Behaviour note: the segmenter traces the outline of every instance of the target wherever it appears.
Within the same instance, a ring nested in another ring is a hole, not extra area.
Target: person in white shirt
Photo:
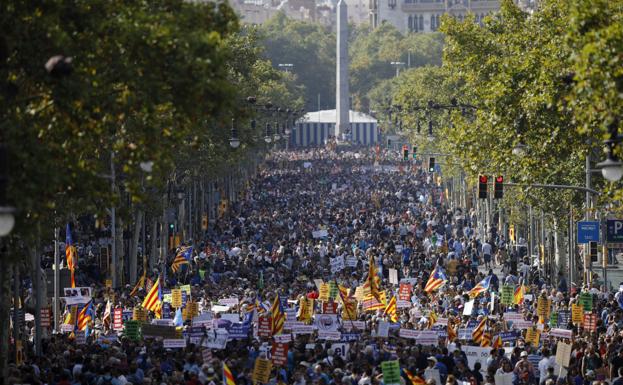
[[[546,379],[548,366],[554,368],[554,373],[557,373],[557,369],[555,359],[555,357],[550,355],[549,349],[545,348],[542,351],[543,358],[539,361],[538,365],[539,373],[539,383],[542,383]]]

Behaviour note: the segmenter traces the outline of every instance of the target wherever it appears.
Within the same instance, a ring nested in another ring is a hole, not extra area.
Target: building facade
[[[437,31],[440,25],[442,14],[448,14],[462,20],[469,14],[473,14],[477,23],[481,22],[484,17],[500,10],[500,0],[369,0],[370,15],[369,24],[374,28],[385,22],[392,24],[402,33],[415,32],[425,33]]]
[[[329,139],[334,138],[336,117],[336,109],[331,110],[326,110],[310,112],[296,122],[295,128],[292,130],[289,145],[295,147],[309,147],[324,146]],[[353,143],[371,146],[379,142],[379,133],[377,120],[366,114],[350,110],[349,117],[351,136],[349,141]]]

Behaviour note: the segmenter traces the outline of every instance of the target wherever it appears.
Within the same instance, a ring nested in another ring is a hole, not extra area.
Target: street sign
[[[623,220],[617,220],[607,220],[606,243],[623,243]]]
[[[581,244],[585,244],[591,242],[599,242],[599,225],[600,225],[598,221],[581,221],[577,223],[577,243]],[[621,233],[622,240],[623,238],[623,230]]]

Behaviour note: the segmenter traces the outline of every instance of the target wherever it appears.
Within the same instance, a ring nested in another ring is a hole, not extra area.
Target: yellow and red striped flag
[[[235,382],[234,377],[231,371],[225,363],[223,363],[223,385],[235,385]]]
[[[78,262],[78,259],[76,247],[74,246],[69,222],[66,226],[66,245],[65,249],[67,265],[70,271],[71,277],[71,287],[74,288],[76,287],[75,278],[75,268]]]
[[[403,368],[403,370],[407,376],[410,381],[411,381],[412,385],[423,385],[426,383],[424,379],[422,377],[415,375],[405,368]]]
[[[398,321],[397,312],[397,302],[395,294],[386,305],[383,316],[388,316],[390,320],[394,323]]]
[[[485,330],[487,321],[487,317],[485,316],[472,332],[472,337],[473,341],[479,344],[482,340]]]
[[[158,278],[144,299],[142,303],[142,307],[147,310],[155,312],[158,317],[158,312],[161,306],[162,298],[161,300],[160,279]]]
[[[514,297],[513,299],[515,304],[521,305],[523,302],[524,301],[525,287],[524,285],[520,285],[518,286],[517,286],[514,293]]]
[[[272,332],[273,335],[278,334],[282,334],[285,322],[285,313],[282,307],[279,294],[275,298],[275,299],[271,308],[271,313],[273,325]]]

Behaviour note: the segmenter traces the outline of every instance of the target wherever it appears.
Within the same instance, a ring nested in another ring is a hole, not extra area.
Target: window
[[[424,26],[423,15],[420,15],[419,18],[419,31],[424,31]]]
[[[411,31],[413,30],[413,17],[410,15],[408,18],[408,30]]]

